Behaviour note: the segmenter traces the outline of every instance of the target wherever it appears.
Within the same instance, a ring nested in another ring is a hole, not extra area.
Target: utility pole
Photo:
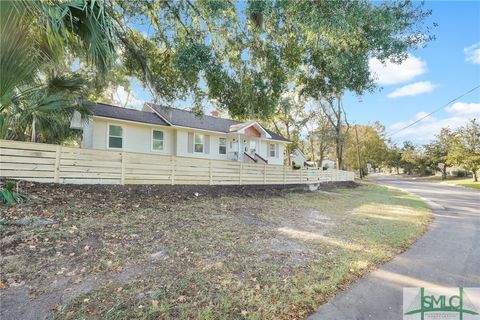
[[[357,125],[355,125],[356,144],[357,158],[357,163],[359,170],[359,176],[361,180],[363,177],[361,166],[360,156],[359,143],[358,134]]]

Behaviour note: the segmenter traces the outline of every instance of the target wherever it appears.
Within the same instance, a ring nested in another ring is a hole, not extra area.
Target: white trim
[[[268,143],[268,157],[271,158],[276,158],[276,144],[274,143]],[[271,146],[274,146],[273,152],[274,150],[274,154],[272,157],[271,152]]]
[[[200,154],[205,154],[205,134],[202,133],[198,134],[194,132],[193,141],[193,153]],[[202,135],[203,137],[202,148],[202,152],[197,152],[195,146],[198,143],[194,142],[196,141],[195,137],[198,135]]]
[[[93,115],[89,117],[96,118],[97,118],[110,121],[116,121],[129,123],[145,125],[146,126],[151,126],[165,128],[171,128],[171,126],[167,126],[155,124],[148,123],[144,122],[128,120],[120,119],[109,117],[97,116]]]
[[[165,153],[166,147],[165,131],[156,129],[157,128],[151,128],[151,136],[150,134],[151,141],[151,145],[150,143],[151,148],[151,152],[160,153]],[[154,138],[153,137],[153,132],[155,131],[162,132],[163,136],[163,146],[162,150],[155,150],[153,147]]]
[[[120,124],[108,123],[107,121],[106,140],[106,149],[113,150],[124,150],[125,148],[125,140],[126,142],[125,135],[125,131],[126,133],[125,127]],[[110,147],[109,142],[110,135],[109,132],[110,126],[114,126],[121,127],[122,129],[122,147],[120,148],[114,148]]]
[[[226,155],[227,153],[227,145],[228,147],[227,141],[227,137],[219,137],[218,140],[218,150],[217,150],[219,155]],[[220,146],[221,148],[220,140],[223,139],[225,140],[225,153],[220,153]]]
[[[258,122],[254,121],[254,122],[248,124],[233,132],[239,132],[237,133],[245,134],[245,130],[253,126],[255,126],[255,129],[259,130],[262,138],[264,138],[271,139],[272,137]],[[265,136],[262,136],[262,132],[263,134]]]

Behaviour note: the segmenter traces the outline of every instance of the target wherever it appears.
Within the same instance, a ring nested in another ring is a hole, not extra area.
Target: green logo
[[[472,316],[476,319],[479,314],[475,306],[465,292],[464,288],[460,287],[453,292],[444,292],[435,294],[432,290],[421,288],[412,301],[404,315],[418,315],[421,320],[425,320],[425,315],[435,314],[435,318],[441,317],[443,318],[447,317],[449,318],[454,317],[463,320],[466,315]],[[404,300],[405,298],[405,289],[404,291]]]

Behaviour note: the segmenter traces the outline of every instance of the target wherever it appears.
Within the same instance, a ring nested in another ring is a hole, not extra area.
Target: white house
[[[326,159],[322,161],[322,166],[323,168],[334,169],[336,168],[336,162],[333,160]]]
[[[206,115],[198,116],[190,111],[147,103],[142,110],[129,109],[100,103],[88,103],[91,113],[87,119],[72,118],[72,128],[83,129],[82,148],[118,150],[178,156],[263,163],[283,165],[285,145],[291,142],[281,136],[264,128],[255,121],[243,122]]]
[[[298,148],[294,149],[291,155],[291,159],[292,163],[302,166],[306,163],[307,159],[304,153]]]

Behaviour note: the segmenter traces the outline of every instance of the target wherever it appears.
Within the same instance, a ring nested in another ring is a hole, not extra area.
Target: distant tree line
[[[343,168],[355,170],[365,176],[368,172],[368,165],[372,171],[383,170],[391,173],[413,175],[429,175],[439,172],[444,180],[447,176],[448,169],[454,166],[473,176],[474,181],[478,181],[478,176],[480,168],[480,125],[476,119],[470,119],[465,125],[454,130],[447,128],[442,128],[432,141],[423,145],[417,145],[407,140],[400,146],[392,142],[385,133],[385,127],[378,122],[373,124],[352,126],[343,142],[344,156],[342,160]],[[311,160],[320,162],[326,158],[335,158],[334,148],[335,142],[332,138],[332,130],[326,129],[319,125],[302,139],[297,144]]]

